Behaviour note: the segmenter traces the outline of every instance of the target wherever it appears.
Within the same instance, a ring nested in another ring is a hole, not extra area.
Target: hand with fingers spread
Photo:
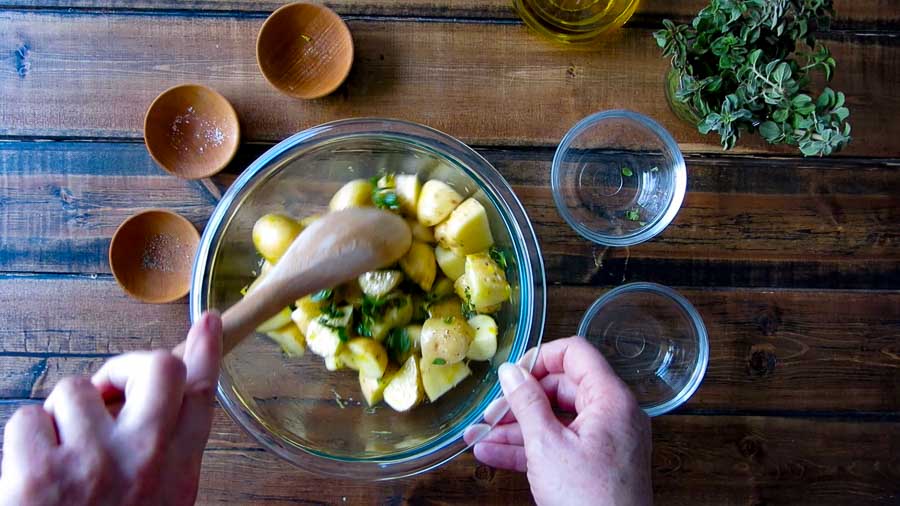
[[[516,364],[503,364],[498,371],[504,395],[488,408],[484,419],[489,423],[498,422],[493,429],[487,424],[474,425],[466,431],[465,438],[470,444],[484,436],[474,447],[475,457],[482,462],[495,467],[526,472],[534,499],[540,505],[648,505],[652,503],[650,471],[651,446],[649,421],[624,383],[620,380],[600,353],[581,336],[549,342],[542,346],[531,374]]]
[[[192,504],[196,498],[202,455],[210,430],[213,413],[213,398],[219,370],[221,351],[221,322],[218,316],[207,313],[190,331],[181,357],[167,351],[130,353],[112,358],[91,378],[66,378],[56,386],[42,406],[23,407],[11,417],[5,428],[2,465],[0,472],[0,500],[4,504],[27,505],[71,505]]]

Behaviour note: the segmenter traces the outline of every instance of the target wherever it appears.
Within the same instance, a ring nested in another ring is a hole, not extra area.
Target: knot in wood
[[[756,322],[763,335],[768,336],[774,335],[781,325],[781,310],[776,307],[767,308],[757,315]]]
[[[751,346],[748,358],[748,370],[751,375],[761,377],[765,377],[770,375],[774,372],[777,362],[774,345],[770,344],[758,344]]]

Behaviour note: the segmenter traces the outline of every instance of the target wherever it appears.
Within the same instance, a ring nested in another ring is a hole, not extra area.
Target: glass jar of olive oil
[[[604,33],[623,24],[632,16],[640,0],[513,0],[513,5],[519,15],[527,25],[542,35],[556,41],[570,44],[589,45],[598,41]]]

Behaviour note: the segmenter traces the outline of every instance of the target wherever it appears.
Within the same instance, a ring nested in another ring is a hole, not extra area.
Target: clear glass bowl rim
[[[684,388],[671,399],[661,404],[642,408],[648,416],[655,417],[670,412],[684,403],[694,394],[701,384],[708,366],[709,354],[709,344],[707,331],[704,323],[698,311],[686,298],[673,289],[663,285],[647,282],[634,282],[614,288],[603,295],[594,302],[586,312],[578,328],[578,334],[587,338],[587,334],[591,322],[605,305],[621,295],[637,292],[650,292],[661,296],[679,306],[687,315],[697,337],[699,354],[696,366]]]
[[[680,209],[686,191],[687,179],[686,167],[683,155],[677,143],[670,133],[655,121],[644,115],[631,111],[619,109],[598,112],[584,118],[568,131],[561,141],[555,152],[551,167],[551,185],[552,193],[558,212],[569,225],[584,238],[601,245],[615,247],[624,247],[636,245],[651,239],[663,231],[672,221]],[[587,129],[610,119],[623,119],[634,122],[650,130],[673,156],[674,192],[664,212],[648,225],[628,234],[622,235],[612,235],[598,232],[578,222],[566,206],[562,194],[565,189],[562,183],[562,171],[563,157],[574,140]]]
[[[199,319],[207,305],[208,265],[233,206],[238,205],[258,178],[265,178],[267,172],[289,152],[304,151],[322,143],[348,137],[390,137],[410,142],[454,163],[465,171],[498,207],[500,216],[511,233],[520,275],[520,313],[516,336],[509,354],[509,362],[518,362],[529,348],[541,346],[546,314],[546,282],[541,248],[524,208],[508,184],[492,164],[467,145],[453,137],[430,127],[409,121],[385,118],[352,118],[325,123],[299,132],[270,148],[246,168],[223,195],[213,212],[203,232],[193,266],[189,299],[189,312],[192,323]],[[392,480],[416,475],[439,467],[470,448],[462,439],[464,429],[475,423],[484,423],[483,414],[490,402],[500,397],[501,389],[496,381],[481,403],[472,409],[467,417],[441,437],[423,446],[402,454],[400,458],[380,460],[372,459],[346,459],[330,457],[314,451],[287,444],[267,431],[264,425],[226,393],[232,387],[229,378],[221,374],[217,386],[217,399],[229,415],[243,430],[266,448],[301,469],[324,475],[371,481]],[[531,354],[531,362],[519,364],[530,370],[538,354]]]

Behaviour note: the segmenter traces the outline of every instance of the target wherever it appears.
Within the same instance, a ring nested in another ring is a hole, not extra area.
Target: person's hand
[[[202,455],[210,430],[213,413],[213,398],[219,370],[221,350],[221,321],[217,315],[207,314],[191,328],[183,350],[183,359],[168,351],[138,352],[113,357],[91,378],[66,378],[58,383],[43,405],[20,408],[7,423],[4,434],[2,466],[0,470],[0,502],[13,505],[70,505],[193,504],[197,493]]]
[[[498,369],[504,396],[489,407],[484,418],[489,424],[502,417],[493,429],[487,424],[474,425],[465,432],[465,439],[469,444],[484,436],[474,447],[475,456],[481,462],[494,467],[526,472],[534,499],[540,505],[648,505],[652,503],[650,471],[651,447],[649,419],[641,410],[625,384],[620,380],[600,353],[582,337],[574,337],[543,344],[531,374],[518,365],[505,363]],[[562,413],[559,419],[554,412],[553,406]],[[503,417],[507,404],[511,410]]]

